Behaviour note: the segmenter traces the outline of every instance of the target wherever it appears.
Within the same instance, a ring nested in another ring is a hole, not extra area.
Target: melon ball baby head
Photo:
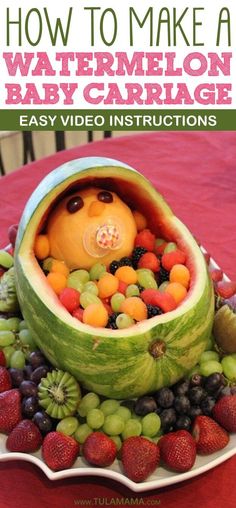
[[[50,215],[47,227],[47,234],[49,242],[50,254],[53,258],[64,261],[70,269],[83,268],[88,270],[98,261],[107,265],[115,258],[119,258],[130,255],[132,251],[135,237],[137,232],[136,225],[133,215],[130,209],[118,196],[115,192],[111,192],[100,188],[90,187],[68,196],[61,200]]]

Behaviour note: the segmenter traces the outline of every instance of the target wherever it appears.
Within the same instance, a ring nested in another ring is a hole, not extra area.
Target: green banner
[[[178,130],[197,131],[204,130],[208,131],[212,130],[225,131],[236,130],[236,110],[230,110],[226,109],[218,110],[173,110],[169,109],[161,110],[156,109],[148,110],[131,109],[127,110],[64,110],[43,109],[41,110],[7,110],[5,109],[0,111],[0,130],[17,131],[52,130],[71,131],[76,130],[87,131],[91,130],[126,131],[143,131]]]

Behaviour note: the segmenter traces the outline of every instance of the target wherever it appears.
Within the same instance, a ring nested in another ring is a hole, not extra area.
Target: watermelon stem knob
[[[155,359],[159,359],[160,358],[165,354],[166,350],[166,346],[165,342],[159,339],[152,342],[152,343],[149,348],[149,352]]]

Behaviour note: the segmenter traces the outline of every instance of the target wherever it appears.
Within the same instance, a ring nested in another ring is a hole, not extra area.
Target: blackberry
[[[162,309],[160,307],[151,305],[152,304],[147,304],[147,317],[148,319],[161,314],[163,313]]]
[[[119,314],[114,312],[115,313],[112,313],[109,317],[108,322],[106,327],[112,329],[118,329],[118,328],[116,324],[116,319]]]
[[[132,263],[134,268],[137,268],[138,263],[141,257],[147,252],[148,252],[146,248],[138,246],[139,247],[135,247],[132,253]]]
[[[133,267],[132,259],[129,257],[122,257],[120,260],[120,266],[129,266]]]
[[[144,287],[138,283],[136,283],[136,284],[138,288],[140,293],[144,290]]]
[[[165,268],[161,266],[159,271],[158,274],[158,281],[159,285],[163,283],[164,282],[169,280],[169,271],[165,269]]]
[[[119,261],[115,260],[114,260],[110,263],[109,268],[110,272],[113,276],[114,275],[117,269],[121,266]]]

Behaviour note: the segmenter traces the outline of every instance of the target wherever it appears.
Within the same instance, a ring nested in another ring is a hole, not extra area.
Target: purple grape
[[[19,387],[21,394],[25,397],[37,396],[38,390],[38,388],[36,384],[32,381],[28,380],[23,380]]]
[[[217,372],[210,374],[205,380],[204,387],[209,394],[211,394],[218,390],[221,386],[223,389],[224,384],[224,380],[222,374],[221,374]]]
[[[157,410],[157,405],[154,398],[150,396],[143,396],[138,399],[135,405],[135,407],[134,409],[136,414],[141,416],[145,416],[147,414],[151,412],[155,412],[156,408]]]
[[[28,359],[29,363],[31,366],[34,371],[37,367],[44,365],[46,360],[44,356],[41,351],[35,351],[31,352]]]
[[[164,409],[169,408],[173,405],[174,399],[174,394],[171,389],[167,387],[163,387],[156,392],[155,397],[157,404],[164,408]]]
[[[32,396],[30,397],[25,397],[22,402],[22,411],[25,417],[32,418],[39,408],[38,401],[37,397]]]
[[[206,393],[202,386],[195,386],[191,388],[188,393],[188,397],[191,403],[191,404],[198,405],[199,405],[201,401],[205,398],[207,394]]]
[[[32,381],[37,384],[39,384],[42,378],[46,377],[49,371],[49,367],[45,365],[41,365],[34,370],[33,371],[30,377],[31,381]]]
[[[177,396],[186,395],[189,389],[190,384],[190,380],[188,379],[187,379],[179,381],[177,384],[176,383],[173,387],[174,394]]]
[[[32,366],[27,364],[26,366],[25,364],[24,370],[23,368],[25,378],[28,379],[30,379],[31,375],[33,371]]]
[[[161,423],[161,427],[163,431],[163,432],[167,432],[172,429],[172,428],[176,421],[176,413],[174,409],[175,408],[169,408],[163,410],[160,415]]]
[[[180,396],[177,396],[174,401],[174,406],[178,414],[185,414],[189,412],[190,406],[190,402],[188,398],[184,395]]]
[[[203,378],[200,374],[196,373],[194,374],[193,374],[190,380],[190,383],[191,387],[200,386],[201,386],[203,382]]]
[[[32,420],[38,427],[42,434],[45,434],[51,431],[53,425],[52,422],[51,418],[43,411],[37,411],[34,415],[32,419]]]
[[[208,396],[201,402],[201,406],[202,412],[204,415],[210,416],[212,412],[213,408],[215,404],[215,399],[212,397]]]
[[[12,384],[13,387],[17,387],[18,388],[23,381],[24,379],[24,373],[22,369],[14,368],[9,368],[8,370],[10,374],[11,378]]]
[[[176,431],[177,430],[190,430],[191,426],[191,419],[186,415],[180,415],[176,421],[175,426]]]
[[[201,409],[199,406],[193,406],[195,405],[191,406],[188,412],[188,415],[193,421],[197,415],[198,416],[202,414],[202,410]]]

